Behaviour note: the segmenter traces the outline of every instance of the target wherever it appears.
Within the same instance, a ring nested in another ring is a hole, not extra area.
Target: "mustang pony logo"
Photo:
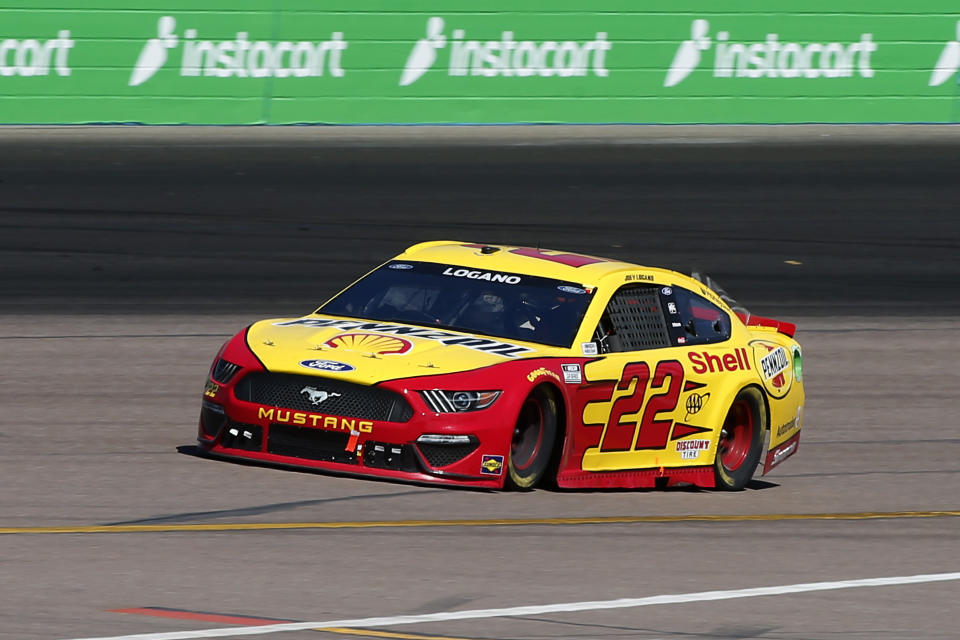
[[[336,393],[332,393],[309,386],[303,388],[300,393],[307,395],[309,401],[314,405],[318,405],[330,398],[334,397],[338,397],[342,394]]]

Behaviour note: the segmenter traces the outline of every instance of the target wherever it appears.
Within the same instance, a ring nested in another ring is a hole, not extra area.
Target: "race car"
[[[214,359],[203,393],[198,439],[201,451],[211,456],[363,476],[481,488],[655,488],[684,485],[731,490],[743,490],[761,464],[764,475],[797,451],[803,415],[802,353],[793,324],[747,314],[707,278],[591,256],[525,247],[441,241],[417,244],[363,276],[308,316],[257,321],[225,343]]]

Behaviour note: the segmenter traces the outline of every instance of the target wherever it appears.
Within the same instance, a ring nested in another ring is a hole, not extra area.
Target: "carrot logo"
[[[958,21],[956,27],[956,39],[948,42],[941,53],[932,72],[928,86],[938,86],[944,83],[956,73],[960,67],[960,21]]]

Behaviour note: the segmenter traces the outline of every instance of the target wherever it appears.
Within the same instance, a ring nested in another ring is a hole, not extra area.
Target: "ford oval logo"
[[[313,370],[335,372],[344,372],[356,370],[354,366],[348,364],[330,360],[321,360],[316,359],[312,360],[305,360],[298,363],[302,366]]]
[[[586,293],[586,290],[580,288],[564,285],[556,287],[561,291],[567,293],[578,295],[582,295]]]
[[[389,269],[401,270],[405,270],[414,269],[413,265],[408,264],[404,263],[394,263],[389,265]]]

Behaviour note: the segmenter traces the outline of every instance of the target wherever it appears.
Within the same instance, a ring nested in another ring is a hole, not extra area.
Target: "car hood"
[[[278,372],[324,375],[369,384],[392,379],[459,372],[525,358],[562,355],[570,350],[454,331],[406,324],[314,315],[298,318],[262,320],[249,327],[247,344],[268,370]]]

